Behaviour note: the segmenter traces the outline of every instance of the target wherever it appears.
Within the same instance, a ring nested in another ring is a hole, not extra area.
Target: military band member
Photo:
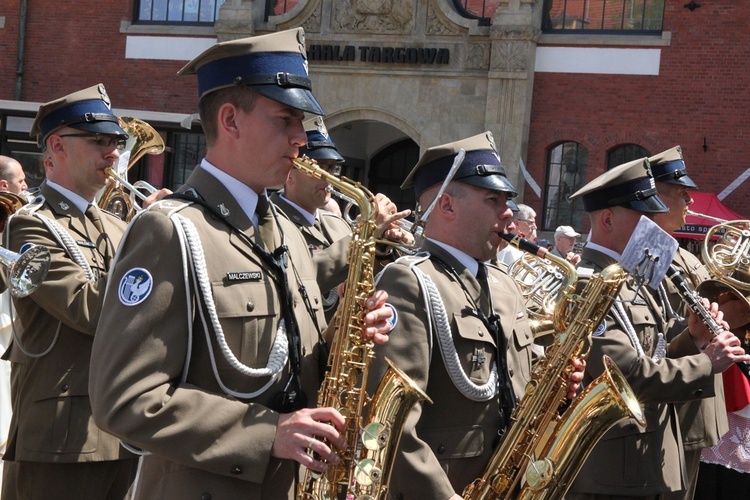
[[[655,498],[662,493],[684,489],[686,483],[682,438],[672,403],[715,396],[714,374],[724,371],[736,361],[747,359],[736,336],[725,331],[714,339],[694,313],[690,316],[689,327],[666,344],[663,334],[667,329],[658,300],[643,287],[638,292],[628,281],[605,320],[594,332],[584,382],[588,383],[603,372],[602,355],[609,355],[622,371],[644,409],[647,427],[643,428],[629,419],[616,424],[594,448],[567,494],[565,499],[613,498],[628,497]],[[618,261],[642,215],[652,216],[668,210],[657,194],[648,160],[643,158],[616,167],[594,179],[574,194],[573,198],[581,197],[591,222],[591,238],[584,248],[578,270],[580,279],[586,269],[597,272]],[[721,314],[712,303],[710,310],[721,323]]]
[[[54,164],[36,199],[15,213],[6,230],[9,250],[20,252],[32,245],[44,245],[51,250],[51,264],[46,279],[31,296],[13,299],[16,312],[16,334],[7,355],[12,363],[11,379],[13,410],[8,448],[3,460],[14,462],[6,466],[3,481],[3,498],[45,499],[52,498],[125,498],[135,473],[137,458],[120,446],[118,439],[97,428],[91,413],[88,389],[90,355],[97,323],[103,311],[102,304],[112,259],[126,225],[120,219],[98,209],[94,202],[97,191],[104,186],[107,178],[104,169],[113,165],[128,135],[119,126],[104,86],[99,84],[44,104],[39,109],[31,131]]]
[[[465,149],[465,158],[426,222],[425,233],[427,239],[416,256],[402,258],[384,269],[377,288],[388,291],[395,322],[388,344],[376,347],[376,356],[369,379],[372,393],[385,370],[384,358],[388,357],[426,392],[434,404],[418,403],[408,416],[390,484],[390,499],[426,498],[437,499],[459,498],[465,486],[481,475],[516,402],[531,374],[533,339],[520,293],[513,280],[497,267],[485,263],[495,257],[501,239],[498,234],[505,231],[513,216],[508,202],[516,193],[497,154],[491,134],[487,133],[428,149],[403,183],[402,189],[414,188],[420,207],[427,208],[435,198],[460,150]],[[582,375],[580,371],[572,375],[571,391],[575,390]],[[437,316],[446,318],[445,324]]]
[[[713,446],[728,430],[722,379],[721,374],[714,375],[715,397],[683,403],[676,405],[682,436],[685,455],[687,478],[687,486],[684,490],[663,495],[665,499],[680,499],[691,500],[694,496],[702,449]],[[688,207],[694,202],[688,190],[697,189],[697,185],[688,175],[680,146],[676,146],[649,159],[659,197],[668,208],[670,212],[656,214],[654,220],[664,231],[671,234],[685,224]],[[664,280],[659,293],[666,320],[673,322],[667,335],[667,340],[671,340],[671,335],[678,333],[686,328],[689,309],[676,287],[670,280]],[[675,255],[673,263],[681,272],[694,291],[704,281],[711,278],[707,270],[697,257],[685,249],[680,247]]]
[[[337,286],[345,280],[348,272],[347,261],[351,239],[351,226],[342,218],[322,209],[331,199],[330,184],[324,179],[314,179],[295,169],[291,170],[282,191],[274,193],[270,196],[271,201],[294,223],[301,232],[311,251],[318,271],[318,283],[322,291],[326,320],[330,322],[338,304]],[[339,176],[344,159],[329,136],[322,117],[318,116],[304,122],[308,142],[300,148],[299,155],[304,155],[314,160],[330,174]],[[398,228],[390,228],[394,220],[409,215],[409,209],[398,214],[395,204],[379,193],[377,197],[379,207],[375,237],[387,236],[396,239],[400,234]],[[392,247],[380,248],[379,261],[385,260],[392,254]]]
[[[317,324],[324,324],[314,265],[300,232],[286,218],[276,215],[265,194],[266,188],[283,184],[306,137],[302,122],[304,112],[323,114],[311,91],[302,28],[297,29],[219,43],[204,51],[181,70],[180,75],[197,74],[201,121],[207,140],[206,156],[175,197],[137,215],[123,240],[105,301],[106,314],[98,325],[103,337],[95,342],[90,382],[94,415],[98,423],[130,445],[145,450],[134,497],[162,499],[213,498],[275,499],[292,497],[299,463],[319,472],[338,457],[321,439],[341,448],[343,418],[334,408],[313,408],[320,380]],[[366,316],[366,334],[383,342],[391,312],[382,305],[387,295],[377,292],[367,303],[373,308]],[[307,453],[308,446],[318,454],[315,458]]]

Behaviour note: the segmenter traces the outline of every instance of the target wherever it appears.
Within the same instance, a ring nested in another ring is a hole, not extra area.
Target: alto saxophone
[[[587,386],[560,418],[557,412],[567,392],[571,358],[586,359],[590,346],[590,335],[605,317],[626,279],[626,275],[618,264],[611,265],[590,279],[579,296],[573,293],[578,274],[565,260],[549,254],[546,250],[520,238],[501,234],[503,238],[520,248],[552,261],[572,274],[555,308],[566,325],[556,336],[554,342],[535,366],[522,399],[511,415],[511,422],[482,476],[467,486],[463,493],[465,500],[512,498],[557,499],[563,496],[594,446],[607,430],[624,418],[630,417],[645,425],[644,417],[632,390],[615,364],[605,355],[605,373]],[[552,423],[552,433],[545,437]],[[541,458],[532,462],[535,455]]]
[[[362,339],[366,311],[365,302],[374,292],[375,224],[378,208],[373,194],[358,183],[353,183],[346,178],[340,179],[328,173],[307,157],[293,159],[294,167],[310,177],[323,179],[357,201],[361,214],[360,220],[354,225],[349,249],[347,285],[335,318],[335,332],[331,347],[326,374],[318,395],[317,407],[335,407],[345,419],[344,437],[347,447],[338,453],[341,460],[338,464],[329,463],[326,472],[318,473],[305,469],[296,497],[305,500],[341,499],[376,499],[385,498],[395,455],[406,418],[412,407],[420,401],[429,399],[419,387],[388,360],[389,366],[371,400],[365,392],[370,362],[373,356],[373,342]]]

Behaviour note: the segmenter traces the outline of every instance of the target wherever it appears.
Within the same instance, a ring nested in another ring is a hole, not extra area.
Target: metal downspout
[[[23,77],[24,54],[25,48],[25,36],[27,7],[27,0],[21,0],[20,9],[18,44],[18,54],[16,75],[17,73],[16,85],[14,98],[17,102],[21,100],[21,96]]]

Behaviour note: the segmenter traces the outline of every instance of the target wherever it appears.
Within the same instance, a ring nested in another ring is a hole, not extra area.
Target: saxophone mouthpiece
[[[533,254],[543,259],[548,252],[548,250],[518,235],[511,233],[500,233],[498,235],[510,244],[520,249]]]

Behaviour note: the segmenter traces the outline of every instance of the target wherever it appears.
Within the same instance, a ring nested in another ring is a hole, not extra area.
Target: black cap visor
[[[309,149],[306,147],[301,147],[300,150],[300,154],[303,154],[315,160],[330,160],[334,161],[338,163],[342,163],[346,160],[336,151],[338,150],[328,147],[324,147]]]
[[[270,99],[300,110],[317,115],[324,115],[323,110],[313,95],[311,91],[300,87],[282,87],[274,85],[254,85],[249,87],[256,92]]]
[[[495,174],[491,175],[475,175],[453,179],[456,181],[491,190],[508,193],[511,198],[517,196],[517,192],[515,188],[504,175]]]
[[[643,213],[665,213],[669,211],[669,209],[658,196],[654,195],[638,200],[634,200],[618,205]]]
[[[698,187],[692,179],[687,175],[683,175],[678,177],[674,176],[671,176],[663,178],[656,178],[655,180],[658,182],[662,182],[670,184],[685,186],[686,188],[693,189],[697,189]]]
[[[96,122],[85,122],[72,124],[68,125],[69,127],[88,132],[107,135],[120,136],[127,138],[128,134],[119,126],[117,122],[109,121],[98,121]]]

